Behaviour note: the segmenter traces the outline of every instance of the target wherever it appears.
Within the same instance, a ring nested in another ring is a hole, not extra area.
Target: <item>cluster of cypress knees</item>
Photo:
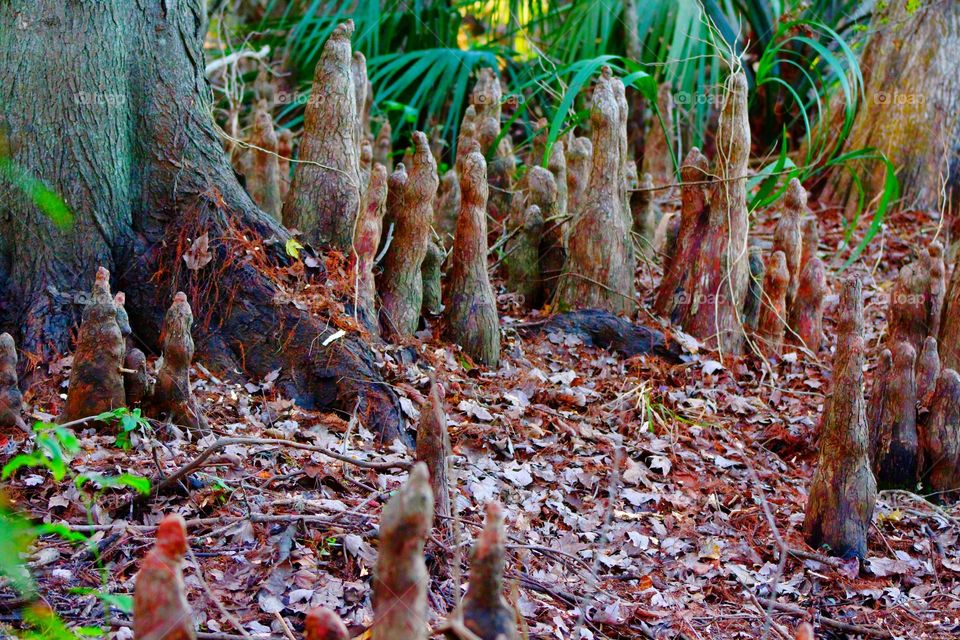
[[[384,507],[379,529],[379,549],[373,582],[374,621],[371,633],[372,640],[426,640],[430,635],[428,608],[429,575],[423,551],[432,527],[448,534],[450,530],[449,486],[445,469],[450,448],[441,389],[434,381],[420,424],[417,455],[420,460],[411,470],[408,479]],[[155,547],[142,561],[135,583],[133,623],[135,640],[190,640],[196,637],[181,570],[187,549],[186,524],[181,516],[170,513],[158,525]],[[442,626],[449,636],[460,638],[474,637],[483,640],[518,640],[517,612],[503,597],[505,565],[505,527],[502,507],[494,502],[487,504],[485,524],[474,547],[468,589],[459,606]],[[306,640],[348,640],[348,630],[335,612],[325,608],[315,608],[306,615],[304,634]]]

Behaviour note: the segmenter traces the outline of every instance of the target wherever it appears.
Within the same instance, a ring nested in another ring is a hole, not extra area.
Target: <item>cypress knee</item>
[[[563,141],[557,141],[552,147],[547,166],[548,171],[552,174],[557,188],[556,209],[557,215],[563,218],[567,217],[569,209],[569,201],[567,178],[567,170],[565,148]]]
[[[434,207],[434,218],[433,227],[443,246],[447,247],[451,246],[457,223],[461,200],[458,176],[455,169],[449,169],[441,178]]]
[[[92,416],[124,406],[125,398],[121,368],[125,348],[123,336],[117,320],[117,310],[109,285],[109,271],[100,266],[97,273],[90,300],[84,310],[78,336],[67,395],[67,399],[62,421],[67,422]]]
[[[374,143],[373,158],[374,162],[384,165],[388,172],[392,171],[392,128],[389,121],[385,120],[379,131]]]
[[[654,183],[651,173],[645,173],[637,186],[637,188],[631,195],[630,201],[634,232],[639,236],[644,253],[649,255],[655,253],[655,236],[657,225],[657,212],[654,200]]]
[[[794,300],[790,310],[790,326],[802,345],[815,354],[819,351],[823,333],[822,328],[823,305],[827,292],[827,285],[825,268],[821,260],[814,255],[803,267]]]
[[[192,311],[185,294],[178,291],[164,318],[161,338],[163,350],[162,363],[158,371],[153,395],[150,401],[150,414],[156,417],[164,416],[174,424],[181,425],[193,430],[206,429],[207,423],[191,391],[190,376],[190,368],[195,348],[191,333],[193,321]]]
[[[786,299],[788,306],[792,304],[797,292],[800,276],[800,266],[802,258],[802,240],[801,217],[806,209],[807,195],[798,179],[792,178],[788,184],[784,200],[783,210],[774,231],[773,250],[784,252],[789,279]]]
[[[704,182],[708,180],[708,160],[695,146],[687,155],[681,168],[681,207],[679,225],[673,250],[668,252],[669,258],[664,265],[664,274],[658,289],[655,308],[658,313],[674,322],[684,315],[691,303],[690,296],[693,290],[695,273],[693,268],[698,255],[707,224],[708,204],[708,190]]]
[[[433,216],[433,202],[438,186],[437,168],[425,133],[415,132],[412,137],[415,149],[406,191],[405,208],[395,213],[395,227],[393,240],[384,258],[382,275],[379,281],[381,304],[382,329],[389,335],[412,336],[417,327],[422,306],[423,290],[421,267],[426,255]]]
[[[766,265],[759,316],[757,334],[760,342],[759,347],[762,353],[767,357],[781,354],[785,334],[786,308],[786,301],[790,278],[786,257],[782,251],[775,251]]]
[[[534,205],[538,207],[542,221],[542,228],[536,247],[538,255],[538,271],[539,277],[536,281],[537,291],[528,306],[532,308],[538,307],[545,301],[551,300],[557,287],[567,257],[563,235],[565,226],[562,213],[559,207],[559,192],[557,184],[552,173],[542,167],[531,167],[524,178],[528,205]]]
[[[148,373],[145,354],[139,349],[133,348],[127,352],[124,361],[124,371],[123,375],[126,403],[127,407],[133,409],[141,407],[153,394],[153,382]]]
[[[819,248],[819,229],[817,219],[813,217],[808,217],[802,223],[802,245],[800,269],[801,277],[804,269],[811,259],[817,257],[817,253]]]
[[[878,431],[874,429],[874,425],[878,425],[883,420],[884,405],[887,392],[887,387],[890,381],[893,367],[893,356],[890,349],[884,349],[879,356],[877,365],[873,373],[873,381],[866,414],[870,438],[870,447],[869,452],[871,463],[876,459],[876,453],[879,447]]]
[[[249,153],[251,154],[250,172],[246,176],[246,184],[248,192],[256,204],[267,214],[279,221],[281,217],[282,204],[280,192],[280,173],[278,157],[279,141],[266,102],[261,99],[254,111]]]
[[[382,225],[387,197],[387,181],[386,168],[377,164],[372,171],[369,185],[364,195],[360,216],[357,222],[356,233],[353,244],[354,254],[353,266],[356,290],[356,305],[362,320],[372,332],[377,333],[375,302],[376,298],[376,289],[373,269],[382,229]]]
[[[176,514],[169,514],[161,521],[157,529],[155,546],[142,561],[135,582],[133,609],[134,640],[194,640],[196,636],[191,610],[187,600],[182,571],[182,563],[187,550],[186,526],[183,518]]]
[[[759,324],[761,308],[763,304],[763,298],[764,280],[766,268],[764,264],[761,249],[756,246],[751,246],[749,255],[750,277],[747,296],[745,301],[743,315],[743,325],[748,331],[756,332]]]
[[[427,401],[421,412],[416,441],[416,459],[426,464],[429,471],[431,488],[433,493],[435,517],[439,526],[446,526],[446,520],[451,514],[450,489],[448,475],[448,461],[451,454],[451,446],[444,406],[444,398],[442,388],[433,379]]]
[[[475,361],[493,368],[499,365],[500,349],[499,321],[493,289],[489,279],[486,261],[487,248],[486,203],[488,188],[486,178],[486,164],[477,142],[473,139],[469,150],[458,167],[460,181],[461,205],[451,259],[451,265],[444,293],[444,335],[457,344]]]
[[[318,607],[310,610],[305,619],[304,636],[305,640],[349,640],[349,633],[339,616],[334,612],[324,607]]]
[[[121,291],[116,293],[114,297],[114,304],[116,311],[116,315],[117,323],[120,329],[121,335],[126,341],[132,333],[132,329],[130,323],[128,314],[125,308],[125,293]]]
[[[597,308],[620,314],[630,313],[634,302],[634,281],[635,264],[627,214],[623,210],[623,190],[621,151],[627,145],[620,140],[622,134],[616,84],[609,67],[605,67],[594,88],[591,115],[594,155],[586,201],[573,224],[568,242],[568,254],[557,292],[558,308]]]
[[[817,466],[810,489],[803,527],[804,538],[812,548],[827,547],[830,554],[845,558],[853,557],[864,558],[867,550],[867,535],[871,522],[876,499],[876,482],[870,467],[868,434],[863,394],[864,343],[862,338],[863,322],[863,301],[860,280],[850,279],[844,283],[839,308],[837,349],[834,357],[832,394],[825,406],[820,428],[821,436]]]
[[[335,28],[325,45],[316,67],[311,96],[304,111],[304,131],[299,150],[299,158],[288,195],[283,208],[283,221],[286,227],[299,229],[310,243],[328,244],[343,251],[349,250],[353,237],[354,226],[360,206],[361,192],[359,169],[359,136],[357,130],[357,98],[351,70],[352,59],[350,39],[355,28],[351,19]]]
[[[568,198],[567,209],[570,219],[567,228],[572,228],[584,204],[586,192],[589,184],[591,167],[593,159],[593,145],[590,139],[585,137],[572,137],[570,145],[566,149],[567,181]]]
[[[421,274],[423,285],[422,315],[439,316],[443,310],[441,282],[442,264],[445,256],[442,249],[431,239],[428,243],[424,260],[421,266]]]
[[[482,640],[518,640],[519,636],[514,612],[503,596],[503,588],[505,565],[505,531],[502,507],[496,502],[487,503],[485,524],[473,552],[468,590],[462,604],[464,626]]]
[[[928,407],[927,397],[935,388],[937,379],[940,374],[941,367],[936,338],[929,336],[925,339],[923,349],[917,362],[916,373],[917,397],[922,407]]]
[[[361,188],[365,191],[368,186],[373,164],[373,150],[371,141],[365,138],[360,142],[359,166],[360,182]]]
[[[664,82],[658,87],[657,102],[657,113],[653,114],[650,123],[650,127],[645,138],[643,161],[643,173],[650,173],[657,187],[673,183],[673,159],[671,152],[674,136],[673,120],[674,106],[672,87],[669,82]]]
[[[917,354],[909,343],[901,342],[896,345],[889,374],[883,390],[882,406],[876,422],[870,422],[872,463],[878,489],[901,489],[912,490],[916,489],[918,464],[917,399],[914,370]]]
[[[22,409],[22,396],[18,384],[17,366],[18,358],[14,341],[11,335],[3,332],[0,336],[0,427],[17,427],[26,432],[30,431],[21,417]]]
[[[917,353],[922,349],[923,341],[927,335],[936,334],[930,330],[933,325],[933,304],[937,306],[938,312],[943,303],[930,296],[932,283],[929,261],[917,260],[902,267],[891,290],[888,314],[888,329],[887,344],[894,345],[901,341],[908,341]],[[939,313],[935,322],[939,324]]]
[[[424,557],[424,546],[433,518],[433,497],[429,481],[429,472],[425,464],[417,463],[411,470],[407,482],[392,496],[383,511],[379,532],[379,551],[373,583],[373,599],[374,619],[371,640],[426,640],[429,632],[427,621],[427,594],[429,579]]]
[[[372,93],[369,89],[369,82],[367,76],[367,64],[364,54],[357,51],[352,54],[351,65],[351,77],[354,87],[356,110],[356,133],[358,144],[370,132],[369,121]]]
[[[923,466],[923,482],[925,490],[935,493],[942,499],[955,499],[960,493],[960,375],[951,368],[942,370],[932,397],[927,418],[920,431]]]
[[[540,244],[543,234],[544,222],[539,206],[532,204],[523,211],[522,215],[512,223],[511,236],[505,247],[504,265],[507,273],[507,286],[509,290],[519,294],[527,308],[538,308],[542,302],[542,286],[540,270]]]

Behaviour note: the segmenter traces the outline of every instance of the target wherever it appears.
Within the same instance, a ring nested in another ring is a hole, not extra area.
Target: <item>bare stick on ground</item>
[[[444,293],[444,336],[457,344],[475,361],[493,368],[499,365],[500,349],[499,321],[493,289],[490,283],[486,262],[487,248],[486,203],[488,188],[486,178],[486,164],[477,141],[471,141],[471,150],[464,157],[458,168],[460,180],[461,204],[450,269]]]
[[[379,552],[373,584],[374,623],[371,640],[425,640],[428,636],[427,613],[427,593],[429,578],[424,558],[424,546],[433,518],[433,497],[429,481],[429,472],[426,464],[418,463],[412,468],[408,479],[401,489],[391,498],[384,509],[379,532]]]
[[[192,613],[186,597],[186,592],[182,572],[182,563],[187,550],[186,526],[183,518],[177,514],[169,514],[161,521],[156,534],[156,545],[142,561],[135,582],[133,618],[134,622],[134,637],[138,640],[192,640],[196,638]]]
[[[863,300],[860,280],[850,279],[844,283],[839,308],[837,352],[834,358],[832,396],[825,406],[821,424],[820,452],[807,503],[803,531],[807,543],[815,550],[825,546],[832,556],[865,558],[867,549],[867,538],[876,500],[876,482],[870,467],[869,443],[863,394],[864,343],[862,338],[863,322]]]

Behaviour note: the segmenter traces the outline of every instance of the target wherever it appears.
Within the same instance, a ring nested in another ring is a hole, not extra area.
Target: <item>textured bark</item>
[[[637,323],[632,323],[607,311],[588,309],[578,311],[554,314],[544,323],[530,328],[544,334],[560,332],[581,337],[586,345],[612,350],[627,358],[642,354],[653,354],[675,363],[680,363],[678,345],[668,343],[662,332]]]
[[[785,196],[783,210],[774,231],[773,251],[782,251],[785,257],[787,270],[789,279],[786,300],[788,307],[793,304],[799,284],[802,255],[802,237],[801,220],[806,212],[807,195],[798,179],[794,178],[789,182]]]
[[[960,370],[960,269],[954,265],[943,305],[942,322],[940,327],[938,343],[940,348],[940,355],[943,369],[949,369]]]
[[[679,226],[673,250],[669,253],[655,303],[655,311],[675,323],[686,314],[691,303],[690,296],[695,285],[695,276],[693,267],[696,263],[708,224],[708,189],[704,183],[708,178],[708,161],[696,147],[690,150],[681,168],[681,208]]]
[[[124,359],[124,369],[126,370],[123,374],[126,406],[131,409],[139,408],[154,394],[154,383],[147,370],[146,356],[140,349],[134,348],[128,351]]]
[[[565,219],[568,214],[569,200],[567,180],[567,170],[565,148],[563,141],[557,141],[552,147],[549,159],[547,164],[547,168],[553,176],[557,188],[556,211],[558,216]]]
[[[455,169],[449,169],[441,178],[434,207],[434,217],[433,228],[444,247],[451,246],[457,223],[459,213],[461,197],[457,173]]]
[[[248,192],[256,204],[267,214],[279,221],[281,217],[282,203],[280,191],[280,172],[278,159],[279,147],[278,136],[274,130],[273,123],[266,101],[261,100],[254,111],[252,130],[249,142],[251,146],[248,152],[251,156],[250,171],[245,177]]]
[[[373,332],[377,333],[376,296],[376,288],[373,270],[378,247],[380,240],[387,197],[387,180],[386,169],[381,165],[376,165],[373,170],[368,188],[361,203],[361,214],[357,222],[353,246],[353,271],[356,290],[356,307],[363,321]]]
[[[559,189],[553,173],[538,166],[530,168],[525,177],[526,201],[528,205],[534,205],[539,208],[542,221],[542,231],[536,244],[538,256],[538,277],[536,283],[538,290],[528,303],[531,308],[535,308],[552,299],[558,285],[567,256],[563,236],[566,225],[560,208]]]
[[[349,640],[350,636],[346,627],[338,615],[329,609],[322,607],[318,607],[311,610],[307,615],[305,621],[304,636],[305,640]]]
[[[923,465],[923,478],[925,490],[936,493],[943,499],[955,499],[960,491],[960,376],[952,369],[944,369],[939,377],[929,409],[929,414],[920,431]]]
[[[763,284],[763,291],[758,323],[757,335],[761,352],[766,356],[779,356],[782,350],[785,335],[786,323],[786,301],[790,278],[786,257],[783,252],[778,250],[773,253],[766,266]]]
[[[121,291],[116,293],[114,297],[114,304],[116,312],[116,318],[118,327],[120,328],[121,335],[127,342],[132,332],[132,328],[130,323],[129,316],[126,310],[125,305],[126,298],[125,293]]]
[[[464,626],[482,640],[518,640],[519,636],[516,623],[516,616],[503,595],[504,572],[506,563],[504,517],[502,507],[496,502],[487,503],[485,524],[473,552],[469,585],[462,604]]]
[[[99,267],[89,302],[84,310],[74,355],[65,408],[62,417],[63,422],[73,421],[106,412],[124,406],[125,398],[122,375],[120,371],[124,354],[124,341],[117,320],[116,306],[109,285],[110,274],[105,268]]]
[[[433,212],[433,203],[439,183],[436,164],[430,150],[426,134],[416,131],[413,135],[414,153],[403,208],[393,212],[395,225],[393,240],[383,260],[383,271],[378,283],[381,300],[381,328],[387,335],[400,336],[412,336],[418,325],[423,296],[423,286],[421,267],[427,252]]]
[[[186,590],[182,573],[182,563],[188,547],[185,520],[177,514],[169,514],[158,525],[156,546],[144,557],[135,580],[133,610],[134,640],[194,640],[196,636],[191,610],[186,597]]]
[[[17,427],[25,431],[29,431],[21,416],[22,410],[22,395],[18,386],[17,364],[18,360],[15,344],[11,335],[3,332],[0,336],[0,427]]]
[[[532,204],[526,208],[521,217],[513,222],[510,231],[512,235],[505,246],[504,265],[507,273],[506,284],[508,289],[520,295],[526,308],[538,308],[542,302],[542,283],[540,271],[540,256],[539,247],[543,232],[544,222],[539,206]]]
[[[884,8],[874,13],[870,38],[861,56],[860,67],[864,80],[864,99],[849,135],[838,153],[874,147],[895,166],[906,207],[933,210],[941,209],[941,191],[944,185],[955,182],[960,132],[960,76],[956,72],[960,62],[960,2],[886,2]],[[856,184],[862,184],[868,202],[883,191],[885,167],[881,162],[865,162],[855,170],[859,180],[854,181],[849,171],[837,172],[825,196],[846,208],[848,214],[856,210],[860,194]],[[830,109],[831,113],[841,113],[842,109]]]
[[[810,489],[803,527],[804,538],[812,548],[826,547],[830,554],[845,558],[854,557],[863,558],[867,550],[867,537],[876,500],[876,483],[870,467],[868,434],[863,397],[863,382],[864,344],[862,336],[863,322],[863,300],[860,280],[850,279],[844,283],[839,308],[837,351],[834,358],[832,394],[825,405],[820,427],[821,437],[817,466]]]
[[[940,374],[941,366],[936,338],[929,336],[924,341],[923,349],[917,362],[916,373],[917,399],[922,407],[929,407],[928,395],[934,391],[937,380]]]
[[[883,386],[884,391],[880,410],[875,422],[870,422],[871,458],[878,489],[896,489],[915,490],[917,481],[919,448],[917,428],[917,393],[914,370],[916,362],[916,353],[910,343],[900,342],[896,346],[888,376]]]
[[[811,216],[806,219],[802,222],[802,247],[800,268],[801,278],[804,269],[808,263],[812,258],[817,257],[820,239],[818,222],[816,218]]]
[[[19,365],[55,359],[68,351],[80,308],[75,302],[89,287],[99,264],[116,274],[115,287],[127,293],[130,321],[140,341],[153,352],[161,351],[160,335],[166,304],[178,290],[186,292],[191,305],[202,313],[194,329],[199,357],[212,372],[228,376],[237,371],[258,379],[280,368],[277,389],[304,408],[354,413],[386,441],[405,434],[397,396],[384,384],[370,349],[352,334],[323,347],[321,342],[337,328],[326,318],[284,303],[274,273],[291,262],[283,248],[292,235],[257,208],[237,180],[210,117],[211,95],[204,73],[203,38],[206,33],[205,13],[199,0],[170,0],[162,4],[109,0],[93,3],[18,0],[0,5],[0,103],[0,120],[7,134],[10,162],[55,190],[74,214],[73,224],[60,228],[12,181],[0,181],[0,330],[10,331],[25,354]],[[200,269],[187,268],[182,257],[195,239],[208,235],[211,263]],[[50,50],[59,50],[61,64],[49,65]],[[63,29],[64,24],[84,25],[83,29]],[[316,269],[309,277],[323,283]],[[26,21],[30,30],[16,27]]]
[[[514,187],[514,175],[516,171],[516,161],[509,136],[504,136],[497,144],[497,139],[501,133],[501,124],[493,115],[478,118],[477,138],[485,155],[491,158],[488,167],[489,196],[487,206],[487,213],[494,222],[501,223],[508,217],[513,207]]]
[[[365,192],[369,183],[371,173],[373,164],[373,149],[371,141],[365,138],[360,143],[359,165],[360,183],[361,187]]]
[[[304,113],[304,132],[289,194],[283,208],[283,221],[286,226],[298,229],[311,243],[328,244],[345,251],[349,250],[353,237],[354,224],[360,207],[361,193],[359,169],[359,144],[357,96],[351,70],[352,60],[350,39],[354,29],[352,19],[336,27],[325,45],[316,67],[312,92]]]
[[[494,69],[490,67],[484,67],[479,70],[478,77],[471,94],[471,104],[474,108],[479,121],[490,116],[499,124],[501,118],[502,104],[502,87]]]
[[[277,148],[278,156],[278,172],[280,189],[281,205],[281,218],[282,216],[282,203],[287,198],[289,191],[291,182],[290,161],[293,155],[293,134],[289,129],[281,128],[278,133],[278,144]]]
[[[489,278],[486,261],[487,249],[486,203],[488,192],[486,177],[486,164],[477,141],[471,141],[471,147],[458,166],[461,197],[461,206],[451,258],[451,265],[444,293],[444,335],[450,340],[460,345],[464,352],[475,361],[495,369],[499,365],[500,349],[499,321],[494,293]]]
[[[682,290],[690,300],[679,319],[680,326],[687,332],[722,352],[736,354],[741,350],[743,334],[741,315],[749,281],[749,264],[747,247],[748,221],[746,185],[750,143],[750,133],[747,112],[747,82],[742,72],[731,74],[725,85],[725,100],[717,131],[717,158],[714,171],[716,177],[710,194],[708,222],[698,252],[691,261],[683,263],[690,273],[690,287]]]
[[[567,210],[570,216],[567,228],[572,228],[584,205],[590,177],[593,155],[593,145],[591,139],[584,137],[575,137],[571,136],[569,144],[566,148],[568,203]]]
[[[396,227],[396,220],[402,216],[407,206],[409,178],[406,167],[406,163],[400,161],[389,176],[387,184],[387,193],[386,206],[383,219],[383,227],[386,232],[381,239],[381,248],[388,237],[392,238]]]
[[[598,308],[624,314],[631,312],[634,302],[634,282],[635,261],[630,233],[629,213],[624,210],[623,164],[621,154],[626,149],[618,99],[618,83],[606,66],[594,87],[591,114],[594,154],[589,187],[585,202],[572,227],[568,243],[568,254],[557,292],[558,308]]]
[[[873,381],[867,409],[867,423],[870,430],[870,453],[871,465],[876,458],[876,452],[878,448],[878,433],[873,426],[880,424],[883,418],[884,405],[887,394],[887,388],[891,380],[893,368],[893,357],[891,349],[884,349],[880,354],[876,367],[873,373]]]
[[[385,166],[388,172],[392,172],[392,128],[389,120],[385,120],[379,131],[375,140],[373,152],[373,161]]]
[[[673,158],[670,151],[675,137],[673,125],[674,103],[672,91],[672,85],[668,82],[664,82],[658,87],[657,104],[659,114],[653,113],[650,122],[650,126],[645,138],[645,145],[643,159],[643,173],[652,175],[655,186],[662,186],[674,183]]]
[[[426,640],[429,633],[427,622],[427,594],[429,579],[423,553],[426,539],[433,519],[433,499],[427,465],[418,462],[411,470],[407,482],[390,499],[383,511],[379,532],[379,551],[373,583],[374,621],[371,640]]]
[[[416,441],[416,460],[425,463],[429,471],[431,489],[433,494],[435,519],[437,527],[445,527],[451,513],[450,486],[448,476],[448,461],[451,454],[451,445],[444,406],[444,397],[442,388],[433,379],[427,401],[421,412]]]
[[[369,81],[367,77],[367,66],[365,56],[357,50],[353,55],[351,61],[351,77],[354,87],[355,102],[357,111],[356,118],[356,138],[359,145],[370,132],[370,112],[372,97],[372,91],[368,91],[369,87]]]
[[[164,319],[162,334],[163,360],[158,373],[153,395],[149,403],[148,414],[154,417],[166,419],[173,423],[194,430],[207,429],[207,423],[191,391],[189,372],[195,349],[192,335],[193,315],[185,293],[178,292]]]
[[[764,281],[766,270],[763,260],[762,250],[756,246],[750,246],[749,254],[750,279],[743,312],[743,325],[748,332],[756,332],[759,325],[761,309],[764,302]]]
[[[441,283],[442,265],[445,256],[442,249],[431,239],[427,246],[427,250],[421,268],[421,274],[423,285],[422,311],[423,315],[437,316],[441,314],[443,308]]]
[[[633,231],[639,236],[642,249],[645,254],[652,255],[655,250],[655,236],[658,220],[658,214],[654,199],[654,182],[651,174],[645,173],[637,186],[636,190],[631,194],[630,203],[633,225]]]
[[[822,324],[824,302],[828,289],[825,267],[820,259],[815,256],[808,260],[802,270],[799,281],[796,296],[790,310],[790,327],[802,345],[815,354],[819,351],[823,335]]]
[[[901,268],[890,294],[888,317],[888,344],[895,345],[901,341],[907,341],[918,353],[922,348],[924,340],[928,335],[938,335],[944,299],[944,272],[940,244],[935,244],[922,259],[917,260]]]

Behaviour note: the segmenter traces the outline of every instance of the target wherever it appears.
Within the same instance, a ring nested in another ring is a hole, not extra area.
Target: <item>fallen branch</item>
[[[893,640],[894,635],[888,631],[874,627],[847,623],[831,618],[824,616],[820,616],[817,620],[821,625],[843,632],[851,634],[868,636]],[[809,615],[809,611],[799,606],[769,600],[768,604],[771,608],[781,612],[800,617],[805,618]]]

